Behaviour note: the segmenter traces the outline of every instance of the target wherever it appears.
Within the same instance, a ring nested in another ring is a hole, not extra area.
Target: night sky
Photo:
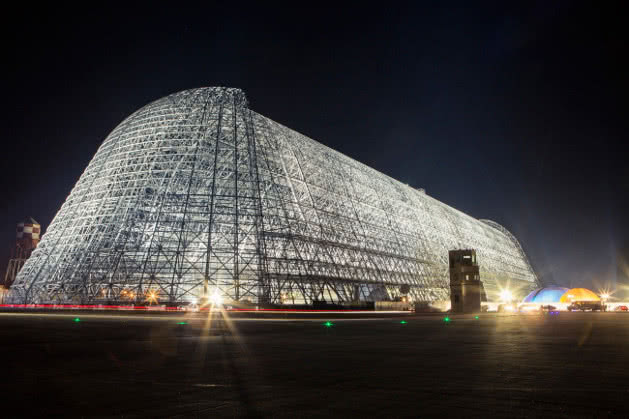
[[[627,113],[623,106],[627,96],[627,68],[622,63],[627,56],[626,10],[593,8],[579,3],[541,1],[518,6],[470,2],[400,6],[385,1],[379,9],[365,6],[342,8],[335,4],[296,8],[208,5],[203,9],[168,7],[93,9],[30,8],[6,14],[3,23],[4,84],[2,189],[4,193],[0,206],[0,267],[5,265],[14,242],[16,223],[31,215],[46,228],[103,140],[125,117],[147,103],[174,92],[201,86],[226,86],[243,88],[254,110],[401,181],[426,190],[428,194],[475,217],[496,220],[517,236],[543,280],[549,283],[598,287],[616,277],[616,249],[629,241]]]

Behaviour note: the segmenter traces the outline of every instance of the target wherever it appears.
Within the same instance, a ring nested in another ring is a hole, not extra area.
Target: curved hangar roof
[[[539,289],[532,292],[524,298],[523,303],[568,303],[576,301],[600,301],[600,297],[590,290],[583,288],[575,288],[571,289],[560,287],[548,287]]]
[[[144,301],[149,293],[160,301],[181,302],[219,292],[228,300],[248,300],[252,302],[295,303],[389,299],[407,292],[417,301],[449,299],[448,249],[475,248],[488,300],[499,294],[498,287],[508,282],[527,291],[536,285],[536,276],[516,239],[499,224],[474,218],[315,141],[250,110],[242,90],[227,88],[200,88],[172,94],[147,105],[127,118],[107,137],[58,212],[39,245],[18,276],[12,293],[18,300],[30,302],[55,302]]]

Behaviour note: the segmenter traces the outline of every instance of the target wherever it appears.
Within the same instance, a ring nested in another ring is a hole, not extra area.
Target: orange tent
[[[567,290],[561,297],[560,300],[561,303],[569,303],[577,301],[600,301],[600,297],[590,290],[583,288],[575,288]]]

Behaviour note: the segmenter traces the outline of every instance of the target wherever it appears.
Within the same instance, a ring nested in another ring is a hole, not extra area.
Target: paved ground
[[[34,315],[0,313],[0,352],[3,362],[0,391],[4,416],[167,417],[258,416],[295,417],[395,417],[399,416],[428,417],[588,417],[629,416],[629,313],[563,313],[555,315],[456,317],[445,323],[443,316],[377,317],[332,320],[333,326],[325,327],[323,318],[290,320],[244,319],[208,324],[204,317],[131,315],[123,317],[79,315],[81,322],[72,321],[76,315]]]

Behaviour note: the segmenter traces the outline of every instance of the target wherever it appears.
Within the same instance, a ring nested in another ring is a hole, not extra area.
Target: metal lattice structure
[[[516,239],[498,224],[477,220],[379,172],[250,110],[242,90],[227,88],[201,88],[177,93],[153,102],[128,117],[105,140],[54,219],[41,242],[20,273],[12,290],[13,299],[25,302],[95,302],[105,300],[144,299],[148,291],[158,293],[160,301],[179,302],[208,295],[215,290],[232,300],[279,303],[343,302],[361,300],[387,300],[407,292],[414,300],[431,301],[448,299],[448,249],[476,248],[486,293],[490,296],[507,281],[529,292],[538,280]]]

